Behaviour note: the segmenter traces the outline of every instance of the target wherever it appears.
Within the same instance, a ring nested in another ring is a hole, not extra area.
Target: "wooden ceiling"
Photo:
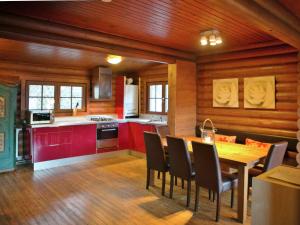
[[[163,0],[159,1],[155,0],[114,0],[110,3],[99,1],[65,2],[13,2],[1,3],[0,8],[3,11],[26,16],[69,25],[95,31],[102,32],[129,38],[140,41],[166,47],[193,52],[198,52],[203,50],[199,44],[199,33],[212,28],[217,29],[221,32],[224,42],[222,48],[230,48],[274,40],[274,38],[258,29],[250,23],[245,21],[244,18],[233,15],[230,10],[224,10],[224,2],[213,0]]]
[[[19,41],[11,40],[0,38],[0,61],[15,61],[20,63],[37,64],[42,65],[46,65],[50,67],[57,67],[85,69],[89,69],[93,68],[97,66],[102,66],[111,67],[114,73],[133,72],[144,68],[153,64],[153,62],[148,61],[140,59],[125,57],[121,63],[117,65],[112,65],[106,62],[105,57],[106,59],[107,55],[100,53],[89,51],[54,46],[36,43]]]
[[[279,0],[279,2],[283,5],[290,11],[299,18],[300,18],[300,1],[298,0]]]

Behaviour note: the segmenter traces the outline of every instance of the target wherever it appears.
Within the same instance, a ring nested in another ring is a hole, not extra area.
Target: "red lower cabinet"
[[[134,122],[130,122],[126,123],[120,123],[119,126],[119,149],[132,149],[141,152],[145,152],[144,137],[144,131],[150,131],[154,132],[155,130],[155,126],[153,125],[142,124]]]
[[[73,129],[73,133],[72,152],[71,150],[72,156],[78,156],[94,154],[96,153],[96,125],[83,125],[79,126],[74,126]]]
[[[84,125],[72,126],[56,127],[34,128],[32,129],[33,151],[33,163],[39,162],[70,157],[83,155],[94,154],[96,153],[96,125]]]

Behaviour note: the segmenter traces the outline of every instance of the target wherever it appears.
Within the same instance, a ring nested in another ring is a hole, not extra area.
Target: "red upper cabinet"
[[[58,127],[32,128],[33,152],[33,160],[35,163],[45,161],[64,158],[92,154],[96,154],[96,125],[92,124],[92,125],[64,126]]]

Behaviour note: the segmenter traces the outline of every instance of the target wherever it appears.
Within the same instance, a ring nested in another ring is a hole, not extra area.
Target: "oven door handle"
[[[113,129],[104,129],[100,130],[103,132],[108,131],[116,131],[118,129],[115,128],[111,128]]]

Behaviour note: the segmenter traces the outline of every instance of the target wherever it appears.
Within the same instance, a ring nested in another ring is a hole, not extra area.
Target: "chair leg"
[[[209,189],[209,200],[211,200],[211,189]]]
[[[195,206],[194,211],[196,212],[198,210],[199,200],[199,189],[200,189],[198,184],[196,182],[196,188],[195,193],[196,191],[195,202]]]
[[[157,179],[160,179],[160,172],[158,170]]]
[[[165,193],[165,184],[166,176],[166,172],[161,172],[163,173],[162,178],[162,194],[164,197]]]
[[[178,184],[177,180],[177,176],[175,176],[175,183],[176,187]]]
[[[184,179],[183,178],[181,179],[182,189],[184,189]]]
[[[215,192],[213,192],[213,203],[215,200]]]
[[[220,208],[221,200],[220,195],[221,194],[217,193],[217,202],[216,217],[216,222],[220,221],[219,220],[220,212]]]
[[[147,172],[146,185],[146,189],[149,189],[150,181],[150,168],[147,168]]]
[[[234,186],[231,190],[231,208],[233,208],[234,204]]]
[[[173,191],[174,181],[174,177],[175,176],[171,175],[170,186],[170,191],[169,196],[171,200],[173,196]]]
[[[187,202],[186,207],[189,207],[190,203],[190,199],[191,189],[191,179],[188,179],[187,184]]]

